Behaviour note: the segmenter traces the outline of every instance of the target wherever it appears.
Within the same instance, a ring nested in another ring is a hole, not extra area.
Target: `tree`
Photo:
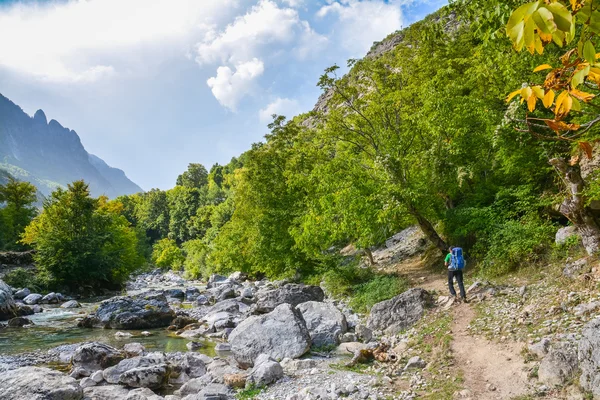
[[[125,217],[119,214],[123,206],[113,202],[109,203],[105,198],[96,199],[91,197],[88,185],[81,180],[68,185],[68,190],[58,189],[45,201],[43,210],[25,230],[22,241],[36,249],[35,260],[39,271],[53,287],[65,287],[71,290],[75,290],[119,287],[135,269],[142,265],[143,259],[138,253],[138,240],[136,234]]]
[[[21,182],[11,177],[5,185],[0,185],[0,203],[3,202],[7,205],[0,210],[0,219],[2,219],[2,234],[3,240],[7,249],[13,249],[17,250],[22,249],[22,244],[19,242],[20,236],[37,212],[33,204],[37,199],[35,186],[27,182]]]
[[[146,235],[153,241],[167,237],[169,231],[170,217],[170,213],[167,196],[166,192],[158,189],[152,189],[142,195],[142,199],[135,203],[135,216],[139,227],[146,230]]]
[[[164,268],[171,268],[176,270],[181,268],[185,259],[185,257],[182,251],[174,240],[167,238],[160,240],[154,244],[152,254],[152,261],[157,267]]]
[[[590,185],[580,171],[582,157],[593,158],[593,144],[598,138],[598,132],[595,128],[600,121],[599,106],[594,101],[600,91],[600,65],[596,51],[600,30],[600,5],[592,1],[572,0],[547,2],[536,1],[523,4],[512,13],[506,27],[506,33],[518,53],[525,48],[532,54],[543,54],[546,47],[552,42],[560,47],[567,46],[566,52],[554,63],[559,65],[555,68],[550,64],[542,64],[533,70],[546,73],[543,83],[528,83],[508,95],[507,102],[518,96],[526,103],[528,112],[525,122],[526,129],[543,142],[562,142],[565,146],[548,160],[562,178],[567,190],[559,211],[577,227],[587,252],[591,255],[600,251],[600,224],[588,204],[585,189]],[[571,156],[572,148],[577,148],[579,154]],[[542,107],[538,109],[538,102],[542,102]],[[578,38],[576,45],[571,44]]]
[[[178,176],[176,184],[179,186],[184,186],[190,188],[200,188],[208,184],[208,172],[205,167],[201,164],[197,163],[189,163],[187,171]]]

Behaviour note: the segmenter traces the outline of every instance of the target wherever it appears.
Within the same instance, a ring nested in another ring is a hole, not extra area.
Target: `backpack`
[[[456,247],[452,249],[451,258],[451,265],[450,265],[452,270],[462,270],[464,269],[466,264],[463,256],[463,252],[462,248]]]

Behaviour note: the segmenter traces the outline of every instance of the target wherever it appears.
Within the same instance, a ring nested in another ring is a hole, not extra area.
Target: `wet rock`
[[[88,376],[96,371],[105,369],[119,363],[124,358],[124,354],[122,352],[115,348],[105,344],[96,342],[92,342],[79,346],[75,351],[72,358],[72,362],[73,370],[77,370],[80,375]]]
[[[574,377],[578,369],[577,347],[572,343],[564,342],[562,343],[556,343],[551,346],[547,354],[540,364],[538,372],[539,381],[550,386],[561,386]]]
[[[203,343],[199,342],[191,341],[193,342],[189,342],[186,344],[186,348],[190,351],[195,351],[205,347],[205,346]]]
[[[14,293],[13,297],[18,300],[22,300],[26,297],[31,294],[31,291],[27,288],[23,288]]]
[[[178,316],[173,321],[172,320],[170,325],[172,325],[176,327],[176,329],[181,329],[191,324],[197,323],[199,321],[196,319],[185,316]]]
[[[328,303],[310,301],[298,305],[297,309],[301,312],[311,336],[312,345],[317,346],[330,346],[340,344],[340,338],[347,330],[347,325],[345,316],[332,304]],[[347,341],[357,341],[355,339]]]
[[[146,329],[163,327],[167,327],[175,317],[174,311],[170,308],[165,295],[150,292],[130,297],[126,296],[118,296],[101,302],[95,314],[88,316],[78,325],[84,327],[96,327],[118,329]]]
[[[429,293],[423,289],[419,288],[413,288],[391,299],[375,304],[372,308],[367,323],[369,329],[382,331],[387,334],[396,334],[401,331],[409,328],[421,319],[432,299]]]
[[[270,313],[265,315],[250,317],[242,322],[230,334],[229,339],[235,359],[243,366],[252,366],[255,360],[259,355],[264,353],[277,360],[287,357],[292,358],[298,358],[307,352],[311,346],[310,334],[300,312],[289,304],[282,304]]]
[[[588,323],[584,328],[582,333],[582,337],[578,345],[578,359],[581,371],[581,375],[579,381],[582,388],[592,393],[596,399],[596,397],[600,398],[600,318],[596,318]]]
[[[32,315],[35,313],[33,308],[24,304],[20,303],[17,303],[17,315],[20,316],[25,316]]]
[[[33,325],[33,322],[26,318],[22,317],[17,317],[10,319],[8,322],[8,326],[13,328],[18,327],[22,327],[28,325]]]
[[[7,284],[0,280],[0,321],[11,319],[17,315],[17,307],[12,295],[12,290]]]
[[[66,302],[61,305],[61,308],[69,309],[74,308],[79,308],[82,306],[75,300],[71,300]]]
[[[118,339],[127,339],[132,337],[134,335],[128,332],[116,332],[114,336]]]
[[[285,284],[279,288],[263,291],[259,291],[256,295],[257,299],[256,306],[256,311],[260,313],[267,313],[272,311],[278,306],[282,304],[288,304],[295,306],[310,301],[322,302],[324,298],[324,292],[319,286],[307,286],[300,284]]]
[[[280,364],[265,354],[260,354],[257,358],[247,380],[247,384],[259,387],[268,385],[275,382],[283,377],[283,369]]]
[[[42,297],[41,302],[41,303],[46,304],[57,304],[63,300],[64,300],[64,297],[59,293],[52,292]]]
[[[23,299],[23,302],[28,305],[35,305],[39,303],[40,303],[43,297],[41,294],[36,294],[34,293],[27,296]]]
[[[46,368],[32,367],[24,367],[0,373],[0,398],[4,400],[79,400],[83,397],[82,389],[76,380],[60,372]]]

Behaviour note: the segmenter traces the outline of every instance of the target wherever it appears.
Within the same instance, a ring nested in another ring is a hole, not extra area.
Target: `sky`
[[[14,1],[0,0],[0,92],[32,115],[41,108],[48,117],[77,132],[87,150],[105,160],[109,165],[123,169],[130,178],[144,189],[173,187],[177,176],[187,168],[188,163],[202,163],[208,168],[215,163],[225,164],[263,139],[273,113],[290,117],[312,109],[321,91],[316,84],[324,69],[334,64],[344,66],[349,58],[363,58],[373,43],[439,9],[448,0],[110,0]]]

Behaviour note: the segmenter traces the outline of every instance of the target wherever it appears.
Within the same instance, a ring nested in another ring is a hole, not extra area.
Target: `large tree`
[[[5,202],[5,207],[0,210],[0,218],[2,225],[2,230],[0,240],[0,247],[4,241],[4,247],[8,249],[20,249],[24,246],[19,242],[21,235],[26,227],[37,213],[37,211],[33,204],[36,200],[36,188],[32,184],[9,178],[8,182],[4,185],[0,185],[0,203]]]

